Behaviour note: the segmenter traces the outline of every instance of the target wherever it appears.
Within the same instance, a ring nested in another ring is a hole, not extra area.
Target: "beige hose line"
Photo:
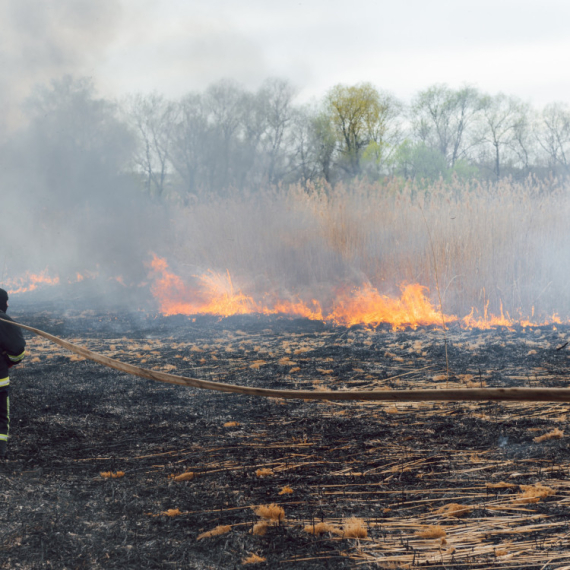
[[[392,390],[358,391],[319,391],[297,390],[278,390],[250,387],[190,378],[147,369],[121,362],[76,345],[43,331],[23,324],[5,320],[4,321],[34,333],[80,356],[116,370],[137,376],[160,382],[204,389],[255,396],[288,399],[343,401],[352,400],[369,401],[499,401],[558,402],[570,402],[570,389],[561,388],[509,388],[453,389]]]

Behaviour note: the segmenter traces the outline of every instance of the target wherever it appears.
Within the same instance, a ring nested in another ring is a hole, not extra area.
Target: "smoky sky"
[[[319,97],[334,84],[369,81],[404,98],[433,83],[474,84],[490,92],[504,91],[539,104],[556,99],[564,99],[570,85],[560,74],[570,50],[566,27],[570,14],[570,6],[563,2],[489,2],[435,0],[430,2],[411,0],[400,2],[357,0],[348,4],[339,0],[302,0],[276,2],[215,0],[211,2],[146,1],[138,11],[139,2],[123,0],[124,10],[133,18],[121,33],[106,62],[100,69],[111,90],[160,88],[176,97],[188,90],[201,88],[223,77],[231,77],[254,89],[266,76],[285,76],[299,87],[303,98]],[[142,73],[141,61],[146,63],[146,72]]]
[[[99,64],[110,41],[116,36],[123,11],[120,3],[113,0],[99,0],[95,3],[88,0],[61,0],[55,1],[21,0],[4,0],[0,5],[0,104],[3,108],[2,119],[5,126],[13,127],[23,120],[19,105],[28,95],[33,86],[67,74],[91,75]]]
[[[119,96],[136,91],[159,91],[170,97],[178,97],[223,78],[232,78],[254,89],[266,78],[278,76],[292,80],[300,90],[301,98],[321,97],[333,84],[369,81],[404,98],[410,98],[414,92],[434,83],[471,84],[490,92],[507,92],[540,105],[553,100],[565,100],[570,83],[563,75],[570,49],[566,25],[570,18],[570,4],[559,0],[541,2],[505,0],[501,2],[436,0],[429,2],[410,0],[399,2],[356,0],[350,3],[339,0],[288,0],[279,2],[214,0],[97,0],[4,0],[0,5],[0,95],[3,106],[10,105],[10,122],[17,119],[17,103],[33,85],[69,73],[91,77],[106,96]]]

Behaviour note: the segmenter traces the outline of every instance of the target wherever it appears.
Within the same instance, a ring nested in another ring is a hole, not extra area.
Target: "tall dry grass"
[[[371,284],[385,295],[398,296],[402,283],[419,283],[428,287],[435,303],[435,266],[428,239],[428,225],[432,240],[445,313],[463,316],[474,307],[482,313],[486,304],[495,315],[503,308],[513,316],[536,314],[570,316],[569,266],[570,262],[570,195],[564,187],[504,181],[487,186],[474,182],[440,182],[427,187],[392,179],[381,183],[357,182],[332,188],[325,184],[307,187],[295,186],[265,192],[222,197],[202,196],[193,204],[179,211],[175,219],[177,240],[173,264],[178,271],[189,276],[203,273],[207,270],[230,272],[235,286],[248,294],[259,297],[269,292],[286,298],[297,295],[304,300],[317,299],[325,307],[332,304],[337,288]]]

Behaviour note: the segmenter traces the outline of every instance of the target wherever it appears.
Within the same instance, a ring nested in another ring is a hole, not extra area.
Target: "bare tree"
[[[265,135],[268,127],[267,122],[267,111],[264,99],[259,91],[254,93],[245,93],[242,102],[240,132],[241,130],[240,142],[236,149],[235,164],[235,173],[234,177],[238,187],[243,188],[253,188],[259,186],[264,178],[264,169],[262,148]]]
[[[246,93],[240,85],[230,80],[222,80],[207,88],[204,97],[204,103],[208,113],[209,124],[216,139],[217,153],[212,158],[215,164],[210,164],[209,172],[210,176],[209,185],[211,189],[222,190],[227,189],[235,180],[232,171],[232,153],[238,143],[245,95]]]
[[[133,157],[133,161],[144,177],[144,185],[149,194],[155,194],[160,197],[164,193],[170,166],[170,159],[171,149],[177,117],[177,111],[176,106],[157,93],[147,95],[136,95],[129,98],[126,103],[126,113],[130,124],[136,133],[138,140],[137,149]]]
[[[181,180],[185,193],[192,194],[205,186],[205,171],[208,167],[210,159],[211,136],[207,111],[204,104],[202,95],[195,93],[186,95],[177,105],[177,121],[173,133],[170,155],[170,159]]]
[[[435,85],[417,94],[411,106],[412,118],[412,126],[417,138],[428,146],[435,148],[446,158],[449,167],[453,167],[456,161],[464,156],[468,148],[467,132],[481,108],[481,99],[478,91],[472,87],[465,87],[455,91],[444,84]]]
[[[570,174],[570,107],[564,103],[556,102],[545,106],[540,116],[540,120],[536,121],[534,132],[540,146],[546,155],[549,167],[553,172],[557,172],[558,167],[561,167],[562,172],[565,176]]]
[[[501,93],[495,96],[483,96],[482,101],[482,108],[477,138],[484,156],[488,153],[492,165],[491,169],[498,180],[501,176],[503,164],[516,143],[517,131],[521,129],[523,122],[527,120],[527,107],[518,98],[509,97]]]
[[[265,81],[260,90],[258,98],[262,105],[265,112],[266,126],[264,137],[264,145],[267,155],[266,177],[268,182],[274,185],[285,173],[279,170],[279,166],[283,170],[285,161],[283,154],[285,139],[290,127],[294,113],[293,102],[296,93],[295,89],[289,81],[281,79],[273,78]]]
[[[517,158],[518,165],[521,171],[521,176],[526,177],[531,173],[537,157],[536,139],[533,135],[533,111],[528,104],[521,103],[519,109],[519,120],[515,122],[511,147],[514,154]]]
[[[298,180],[305,182],[324,176],[320,170],[318,158],[316,150],[316,138],[314,134],[314,123],[317,113],[316,109],[312,106],[306,105],[294,109],[292,113],[290,143],[291,149],[287,157],[289,164],[289,177],[293,180]],[[332,145],[334,149],[334,139]]]

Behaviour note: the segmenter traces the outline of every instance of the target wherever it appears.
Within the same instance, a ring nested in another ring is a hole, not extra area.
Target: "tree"
[[[336,140],[336,149],[339,155],[338,165],[350,176],[358,176],[361,172],[361,162],[364,151],[371,143],[375,143],[377,152],[382,152],[391,120],[396,114],[397,105],[392,96],[381,93],[368,82],[353,86],[337,85],[328,92],[325,101],[325,114],[329,121]]]
[[[534,131],[536,139],[546,155],[549,168],[552,172],[556,173],[558,168],[561,168],[564,175],[570,174],[570,107],[564,103],[556,102],[545,106],[540,116],[540,120],[536,122]]]
[[[124,171],[131,157],[134,146],[134,137],[128,126],[119,119],[117,106],[112,102],[97,97],[91,79],[66,76],[61,79],[52,81],[49,85],[37,87],[25,106],[30,121],[26,131],[28,153],[34,156],[31,161],[47,188],[46,199],[52,201],[59,196],[69,202],[95,200],[105,192],[115,193],[117,181]]]
[[[458,90],[454,90],[443,84],[431,86],[418,94],[412,104],[412,125],[418,139],[427,145],[437,149],[446,159],[449,166],[453,167],[456,161],[465,155],[467,143],[467,132],[477,114],[481,108],[481,99],[479,93],[475,88],[467,87]]]
[[[232,160],[235,148],[238,143],[242,118],[244,100],[246,93],[239,84],[231,80],[221,80],[207,88],[203,99],[205,107],[208,113],[208,122],[215,140],[216,153],[211,157],[213,161],[208,164],[209,182],[208,186],[219,191],[226,189],[236,180],[231,167],[235,165]]]
[[[407,178],[418,179],[424,179],[430,181],[436,180],[441,177],[446,177],[449,171],[447,164],[446,157],[436,148],[429,146],[424,142],[413,143],[408,140],[402,143],[398,148],[394,156],[395,170],[397,174]]]
[[[517,140],[517,130],[521,130],[528,115],[528,107],[517,98],[507,96],[501,93],[495,96],[486,95],[482,98],[480,121],[477,138],[481,147],[483,161],[487,155],[492,165],[491,169],[498,180],[501,176],[502,168],[509,154],[513,149]]]
[[[128,99],[126,103],[126,113],[128,120],[137,136],[137,147],[133,157],[136,168],[140,170],[144,178],[144,184],[148,194],[155,194],[160,197],[164,194],[167,177],[169,173],[171,149],[177,117],[176,106],[156,93],[148,95],[136,95]]]
[[[511,146],[515,158],[515,164],[520,170],[519,177],[527,177],[531,172],[537,157],[536,140],[533,134],[532,126],[533,122],[532,117],[533,113],[530,106],[522,103],[519,109],[519,118],[515,123],[513,129],[513,134]]]
[[[284,159],[283,152],[289,127],[292,121],[294,111],[292,103],[295,95],[295,88],[286,80],[274,78],[266,80],[259,90],[258,98],[264,110],[266,127],[263,139],[267,158],[266,173],[266,179],[270,184],[274,184],[283,177],[284,172],[279,172],[279,167],[284,168]]]
[[[169,157],[182,182],[184,193],[192,194],[205,187],[206,177],[205,171],[210,167],[211,157],[212,138],[208,121],[208,115],[201,95],[197,93],[192,93],[185,96],[177,105],[177,120],[173,130],[171,148]]]

